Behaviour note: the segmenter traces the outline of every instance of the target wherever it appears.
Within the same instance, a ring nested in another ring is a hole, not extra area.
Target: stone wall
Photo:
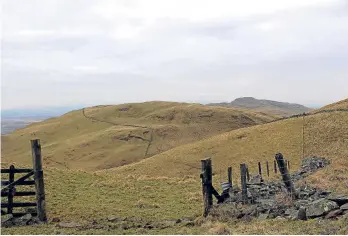
[[[263,183],[256,181],[261,178],[254,177],[248,184],[248,204],[242,204],[242,195],[241,191],[238,187],[234,187],[229,193],[229,197],[223,203],[216,206],[212,209],[211,214],[217,216],[223,214],[228,215],[232,217],[248,219],[255,218],[265,219],[270,218],[286,218],[304,220],[321,217],[328,219],[336,218],[348,213],[348,196],[344,195],[338,195],[329,191],[316,188],[309,185],[302,185],[296,188],[296,198],[294,199],[288,194],[284,185],[281,181],[264,182]],[[324,168],[330,164],[329,159],[318,157],[303,158],[303,161],[300,170],[291,175],[292,182],[295,182],[315,172],[319,169]]]

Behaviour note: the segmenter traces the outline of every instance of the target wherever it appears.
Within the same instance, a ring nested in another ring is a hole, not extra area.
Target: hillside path
[[[148,143],[144,156],[145,158],[148,156],[148,152],[153,140],[153,128],[146,126],[135,125],[129,124],[116,123],[114,122],[102,120],[94,117],[88,116],[87,116],[85,112],[85,108],[82,109],[83,116],[87,119],[88,119],[99,122],[110,124],[114,126],[124,126],[129,127],[140,128],[149,129],[150,131],[150,139],[146,139],[141,137],[136,137],[144,141],[147,141]]]

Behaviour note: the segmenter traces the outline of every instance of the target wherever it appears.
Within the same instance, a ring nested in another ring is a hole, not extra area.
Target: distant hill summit
[[[212,103],[207,105],[212,106],[220,106],[225,107],[242,108],[249,109],[261,112],[266,112],[274,115],[287,116],[288,116],[305,112],[308,112],[313,109],[311,109],[302,105],[298,104],[282,102],[275,101],[262,99],[258,99],[251,97],[240,97],[242,98],[238,98],[233,101],[229,103],[225,102],[221,103]]]

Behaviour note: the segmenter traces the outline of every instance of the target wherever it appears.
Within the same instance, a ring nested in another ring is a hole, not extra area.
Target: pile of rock
[[[232,196],[224,202],[225,203],[217,206],[218,207],[226,207],[226,204],[232,205],[236,208],[240,208],[240,211],[235,212],[232,214],[238,218],[246,216],[264,218],[274,218],[278,217],[296,219],[305,220],[308,218],[316,218],[318,217],[333,218],[337,217],[341,215],[348,214],[348,196],[342,195],[333,195],[329,192],[318,189],[312,188],[308,186],[297,189],[298,197],[295,201],[289,196],[283,188],[279,187],[279,183],[274,185],[270,184],[258,185],[248,185],[248,205],[244,205],[241,209],[241,193],[239,192],[231,194]]]
[[[55,226],[57,229],[56,233],[67,234],[61,231],[62,230],[68,229],[83,230],[97,229],[110,230],[117,230],[115,229],[124,230],[135,229],[139,230],[140,229],[145,229],[149,230],[154,229],[164,229],[174,227],[190,227],[194,226],[194,218],[185,218],[172,220],[156,221],[149,221],[148,219],[144,219],[137,217],[119,217],[111,216],[104,219],[98,221],[86,222],[82,223],[70,222],[56,222],[60,219],[56,219],[53,223],[57,223]]]
[[[15,217],[11,214],[2,215],[1,218],[1,227],[22,226],[27,225],[29,225],[38,224],[42,222],[36,217],[29,213],[19,217]]]
[[[314,156],[315,157],[305,158],[302,161],[301,170],[307,172],[312,173],[316,171],[321,168],[323,168],[330,164],[330,162],[328,159],[320,157]]]
[[[263,219],[270,218],[285,218],[305,220],[309,218],[314,218],[323,217],[328,219],[338,217],[342,215],[348,214],[348,196],[344,195],[335,195],[328,191],[326,191],[306,185],[300,187],[296,189],[296,199],[292,198],[287,192],[284,185],[281,181],[276,181],[267,183],[263,183],[255,181],[252,181],[247,184],[248,205],[242,205],[242,194],[240,188],[234,188],[229,192],[230,197],[224,201],[224,203],[217,206],[213,214],[216,214],[224,208],[228,209],[230,216],[238,218],[250,219],[256,217]],[[318,157],[304,158],[300,171],[292,175],[292,180],[296,181],[330,164],[327,159]]]
[[[305,177],[317,171],[318,170],[327,166],[331,163],[330,162],[328,159],[320,157],[314,156],[312,157],[304,158],[302,161],[301,167],[299,171],[291,175],[292,180],[295,181],[296,181]]]

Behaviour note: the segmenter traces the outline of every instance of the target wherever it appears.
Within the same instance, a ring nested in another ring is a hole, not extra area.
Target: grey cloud
[[[233,16],[202,19],[198,21],[182,17],[160,17],[156,19],[148,19],[141,16],[117,16],[110,19],[94,11],[96,1],[51,1],[16,1],[17,5],[7,0],[3,8],[2,69],[2,104],[4,108],[37,106],[50,104],[67,105],[85,102],[93,104],[100,103],[114,103],[151,100],[208,101],[231,100],[240,96],[251,96],[291,102],[323,104],[344,98],[348,93],[347,75],[348,61],[348,31],[347,2],[343,1],[316,7],[312,6],[244,17]],[[137,1],[114,1],[113,3],[132,8],[138,5]],[[31,96],[30,90],[33,85],[42,91],[41,95]]]

